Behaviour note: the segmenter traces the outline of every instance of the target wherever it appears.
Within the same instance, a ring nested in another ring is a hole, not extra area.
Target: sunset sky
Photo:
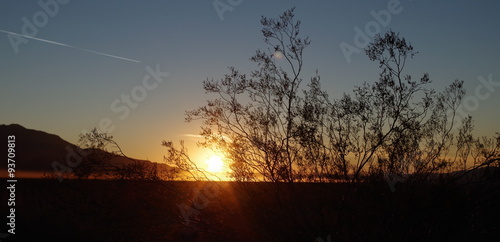
[[[40,0],[50,5],[42,6],[36,1],[0,1],[0,124],[17,123],[29,128],[56,134],[75,144],[82,129],[89,130],[103,122],[115,128],[111,133],[128,156],[160,162],[164,153],[161,140],[185,140],[198,160],[211,157],[194,147],[201,122],[184,123],[184,112],[202,106],[211,96],[204,93],[201,83],[206,78],[222,78],[231,65],[247,74],[257,66],[249,60],[257,49],[268,49],[261,34],[260,16],[276,17],[294,5],[296,17],[302,21],[302,35],[311,37],[311,45],[304,51],[304,85],[318,69],[324,88],[332,98],[338,98],[345,92],[351,92],[355,85],[378,80],[378,63],[369,61],[363,51],[346,56],[340,46],[360,49],[354,37],[372,32],[384,33],[391,29],[407,39],[419,53],[407,65],[407,73],[418,79],[427,71],[434,82],[430,86],[439,91],[456,79],[464,80],[469,103],[464,106],[475,119],[476,135],[491,135],[500,129],[500,26],[500,1],[421,1],[417,0],[385,1],[226,1],[159,1],[96,1]],[[160,76],[150,76],[155,71],[163,72]]]

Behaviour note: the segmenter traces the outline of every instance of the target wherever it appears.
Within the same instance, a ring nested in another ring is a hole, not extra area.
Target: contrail
[[[33,37],[8,31],[0,30],[0,32],[19,36],[36,40],[48,43],[57,45],[71,48],[88,52],[101,55],[110,57],[124,60],[138,63],[142,63],[140,61],[122,57],[108,54],[94,51],[87,49],[77,47],[58,42]]]

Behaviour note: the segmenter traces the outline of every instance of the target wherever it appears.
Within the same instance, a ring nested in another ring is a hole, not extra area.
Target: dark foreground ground
[[[7,240],[28,241],[328,241],[327,236],[333,241],[486,241],[500,239],[500,191],[497,179],[464,184],[440,184],[426,185],[415,183],[397,184],[393,192],[385,182],[357,184],[283,184],[279,187],[266,183],[126,181],[102,180],[65,180],[61,183],[56,180],[27,179],[18,181],[16,185],[16,235],[8,235]],[[6,233],[8,193],[2,192],[2,233]]]

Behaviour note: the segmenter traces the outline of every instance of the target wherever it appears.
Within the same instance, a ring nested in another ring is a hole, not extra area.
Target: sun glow
[[[212,172],[222,172],[224,169],[224,163],[222,157],[218,155],[214,155],[207,159],[206,161],[207,167],[207,171]]]

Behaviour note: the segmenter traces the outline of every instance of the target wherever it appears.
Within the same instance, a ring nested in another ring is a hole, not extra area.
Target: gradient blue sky
[[[160,162],[164,153],[160,144],[162,140],[185,140],[200,160],[207,155],[194,148],[195,138],[186,134],[198,134],[200,122],[184,123],[184,111],[199,107],[210,97],[204,94],[201,83],[206,78],[221,78],[227,71],[227,66],[233,66],[247,73],[256,67],[249,59],[257,49],[267,48],[261,37],[260,16],[276,17],[290,7],[296,6],[296,17],[302,21],[302,34],[309,36],[312,42],[304,54],[305,62],[303,79],[307,81],[318,68],[324,87],[332,97],[337,97],[365,81],[372,82],[378,79],[378,64],[369,61],[363,53],[352,55],[352,61],[348,63],[339,46],[343,42],[354,45],[355,27],[362,29],[375,18],[369,12],[387,9],[387,1],[243,1],[230,12],[224,12],[222,22],[211,1],[129,1],[74,1],[59,6],[59,12],[53,17],[49,17],[47,24],[39,28],[35,37],[112,55],[138,60],[138,63],[30,39],[28,43],[19,45],[19,52],[15,53],[6,33],[0,33],[0,124],[18,123],[26,127],[56,134],[75,144],[82,129],[90,130],[104,118],[109,118],[116,127],[112,134],[128,155]],[[490,135],[499,130],[500,80],[500,28],[500,1],[436,1],[400,0],[402,11],[392,16],[388,25],[381,28],[382,34],[391,28],[409,41],[419,53],[408,64],[407,72],[417,78],[427,71],[433,80],[432,88],[440,90],[457,78],[465,81],[468,95],[473,95],[480,83],[478,76],[491,77],[497,85],[485,100],[479,100],[479,107],[469,112],[476,119],[476,135]],[[147,98],[123,120],[109,108],[113,101],[142,83],[146,65],[154,68],[158,63],[161,70],[170,74],[158,87],[148,92]],[[0,30],[21,33],[24,16],[31,21],[36,13],[43,10],[36,1],[0,1]]]

